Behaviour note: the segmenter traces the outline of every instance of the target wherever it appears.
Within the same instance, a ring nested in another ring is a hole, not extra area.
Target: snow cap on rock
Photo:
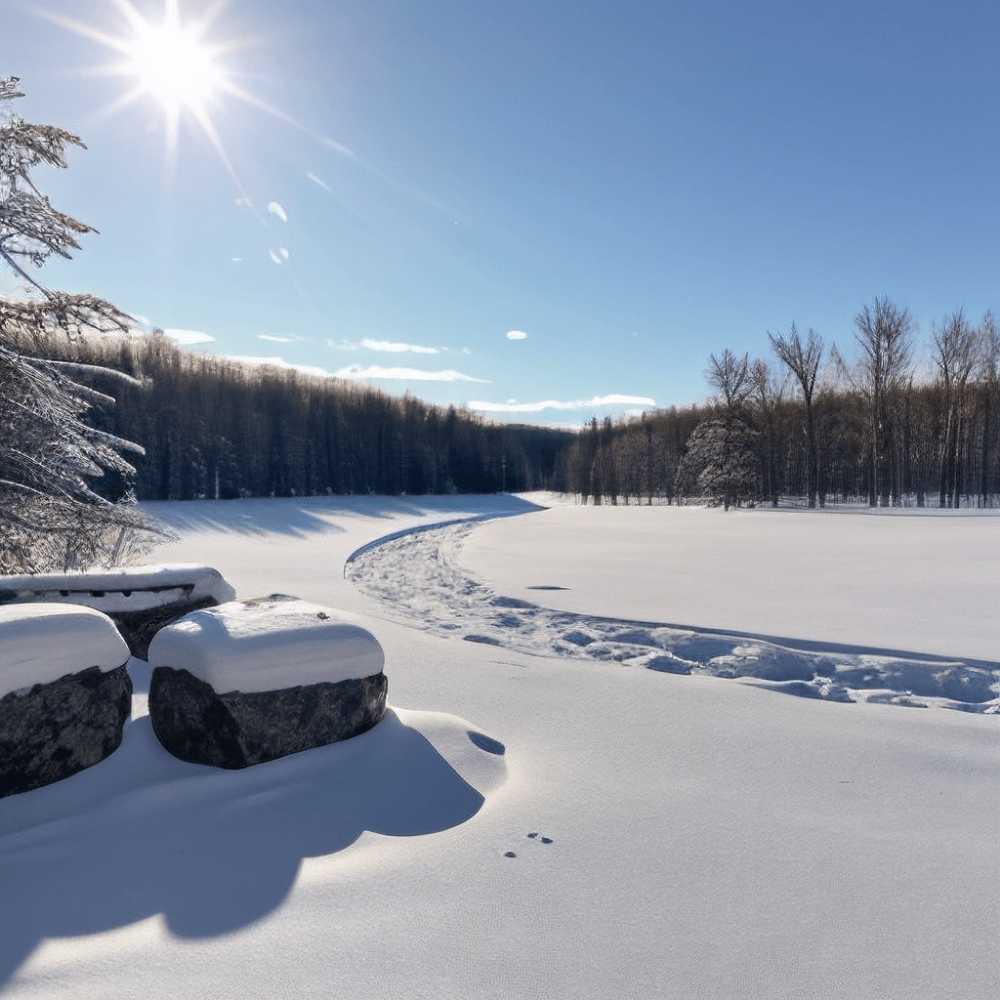
[[[215,568],[197,564],[173,564],[114,568],[110,570],[7,576],[0,576],[0,600],[15,602],[66,602],[94,607],[105,612],[123,612],[149,609],[176,602],[195,601],[208,597],[219,603],[232,600],[235,596],[235,589]]]
[[[264,598],[236,601],[191,613],[160,630],[149,645],[148,661],[152,667],[185,669],[220,693],[273,691],[301,685],[359,679],[380,673],[384,665],[383,649],[372,634],[340,612],[279,594]]]
[[[104,673],[124,665],[129,658],[129,648],[109,617],[97,610],[73,604],[44,603],[0,606],[0,696],[57,680],[63,676],[96,666]]]

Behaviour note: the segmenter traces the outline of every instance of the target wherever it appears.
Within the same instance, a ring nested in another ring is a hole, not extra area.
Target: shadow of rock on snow
[[[922,707],[929,704],[983,714],[1000,714],[1000,663],[807,641],[673,624],[622,620],[553,610],[524,600],[497,595],[460,566],[461,546],[481,518],[389,535],[356,551],[348,560],[345,575],[400,620],[434,633],[538,655],[556,655],[593,661],[615,662],[665,673],[701,675],[742,680],[782,693],[839,702],[872,702]]]
[[[484,799],[416,729],[406,726],[391,709],[381,724],[360,737],[233,773],[181,762],[169,756],[156,742],[148,716],[128,724],[122,747],[104,762],[61,782],[4,800],[0,812],[0,982],[5,983],[42,939],[92,934],[124,926],[162,912],[172,932],[185,938],[218,935],[246,926],[277,908],[290,891],[303,858],[329,855],[348,847],[365,830],[389,836],[414,836],[437,832],[465,822],[479,811]],[[456,718],[442,715],[435,724],[446,741],[467,743],[476,775],[503,771],[502,744],[481,746],[486,737]]]
[[[357,517],[391,520],[439,515],[443,521],[487,514],[513,514],[543,509],[536,504],[512,494],[476,495],[395,497],[387,496],[337,496],[219,500],[200,500],[180,502],[144,502],[143,508],[160,520],[182,532],[211,531],[251,536],[282,535],[301,538],[322,534],[338,534],[347,530],[338,523]]]

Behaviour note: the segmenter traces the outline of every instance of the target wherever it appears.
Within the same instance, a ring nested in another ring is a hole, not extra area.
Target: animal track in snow
[[[469,574],[458,562],[463,542],[484,517],[400,534],[366,546],[350,556],[344,575],[366,593],[382,602],[391,617],[429,632],[533,655],[551,655],[644,668],[664,673],[736,678],[788,694],[839,702],[866,702],[922,707],[932,704],[982,714],[1000,714],[1000,667],[994,664],[839,649],[824,651],[798,649],[762,638],[654,623],[627,621],[554,610],[517,598],[497,594]],[[538,584],[531,589],[567,589]]]
[[[536,831],[526,834],[527,838],[538,844],[547,845],[554,843],[553,838],[545,836]],[[517,851],[509,850],[502,855],[507,858],[514,858],[518,857]]]

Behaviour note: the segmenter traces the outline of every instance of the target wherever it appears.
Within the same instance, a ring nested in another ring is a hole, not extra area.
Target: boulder
[[[34,789],[70,776],[104,759],[119,747],[131,704],[132,684],[126,666],[130,651],[111,620],[99,611],[75,605],[41,604],[0,607],[0,797]]]
[[[148,706],[154,732],[165,749],[182,760],[235,770],[355,736],[377,725],[385,713],[387,685],[382,648],[372,634],[342,613],[282,595],[231,602],[187,615],[158,632],[148,647],[152,673]]]
[[[71,603],[93,608],[111,616],[133,654],[145,660],[152,636],[162,627],[190,612],[233,600],[236,591],[215,568],[194,564],[176,564],[57,574],[44,574],[0,577],[0,606],[25,603]]]

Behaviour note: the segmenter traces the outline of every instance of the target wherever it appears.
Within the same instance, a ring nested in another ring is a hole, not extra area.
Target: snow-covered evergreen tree
[[[760,482],[760,465],[755,445],[755,432],[733,415],[726,413],[721,418],[704,421],[696,427],[689,439],[678,472],[679,492],[685,496],[702,498],[711,505],[738,506],[751,503],[759,496]]]
[[[90,295],[49,291],[32,273],[54,253],[66,257],[78,246],[76,237],[93,229],[54,208],[35,186],[29,174],[39,164],[66,167],[65,150],[70,145],[84,146],[79,138],[59,128],[35,125],[6,110],[6,102],[23,96],[16,77],[0,80],[0,258],[27,289],[28,298],[0,294],[0,574],[119,564],[147,548],[165,532],[141,512],[128,495],[114,503],[94,492],[88,481],[111,469],[127,479],[136,471],[119,453],[123,451],[143,452],[141,447],[88,426],[83,419],[94,403],[113,404],[115,400],[80,383],[87,366],[40,359],[55,338],[128,330],[129,317],[110,303]]]

